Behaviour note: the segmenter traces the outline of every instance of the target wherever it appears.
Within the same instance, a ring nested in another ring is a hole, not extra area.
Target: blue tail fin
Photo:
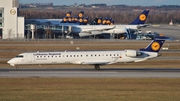
[[[153,52],[159,52],[159,51],[164,43],[165,41],[165,39],[156,39],[152,41],[146,48],[140,49],[140,51],[144,51]]]
[[[144,10],[134,21],[129,24],[132,25],[144,24],[146,20],[149,13],[149,10]]]
[[[83,18],[84,11],[80,11],[77,16],[78,16],[78,19]]]

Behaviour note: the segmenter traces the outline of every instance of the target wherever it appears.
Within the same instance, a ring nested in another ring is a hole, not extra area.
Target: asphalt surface
[[[133,68],[129,69],[123,68],[112,69],[110,68],[104,69],[102,68],[101,70],[97,71],[92,68],[93,69],[87,68],[80,69],[78,68],[73,68],[69,69],[64,68],[58,69],[50,68],[52,69],[21,69],[17,70],[13,68],[11,69],[1,68],[0,71],[0,78],[180,78],[180,70],[179,68],[175,69],[170,69],[165,68],[161,69],[156,68],[156,69],[147,68],[141,69]]]
[[[174,26],[168,25],[152,25],[144,28],[142,28],[142,32],[145,33],[147,31],[151,31],[152,33],[156,32],[162,34],[166,35],[165,36],[173,38],[175,40],[180,40],[180,26],[178,25],[172,25]]]

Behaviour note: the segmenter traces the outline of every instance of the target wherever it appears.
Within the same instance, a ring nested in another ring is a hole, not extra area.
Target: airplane
[[[17,66],[22,65],[30,65],[57,64],[73,64],[90,65],[94,65],[95,70],[100,70],[100,66],[105,65],[107,65],[121,62],[125,63],[132,62],[139,62],[144,61],[149,59],[154,58],[159,56],[159,53],[158,53],[165,41],[165,39],[163,38],[157,38],[153,40],[152,41],[146,48],[144,48],[137,50],[128,50],[130,49],[122,50],[104,51],[67,51],[49,52],[42,52],[36,51],[38,52],[32,52],[22,53],[11,59],[6,63],[10,64],[12,66],[16,66],[16,70],[17,69],[19,69]]]
[[[144,10],[134,21],[127,25],[110,25],[112,26],[108,25],[68,25],[71,26],[73,30],[72,33],[74,34],[78,34],[80,38],[81,37],[82,37],[94,35],[98,35],[104,33],[111,33],[118,34],[127,33],[127,30],[131,29],[136,30],[142,28],[140,27],[145,27],[148,25],[144,24],[147,18],[149,11],[150,10]],[[96,21],[98,21],[97,18]],[[101,22],[100,20],[99,22]],[[64,26],[66,26],[65,24]]]

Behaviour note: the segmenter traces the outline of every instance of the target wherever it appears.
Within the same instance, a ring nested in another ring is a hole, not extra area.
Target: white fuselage
[[[138,25],[72,25],[73,29],[72,33],[73,32],[74,33],[78,33],[80,37],[83,36],[98,35],[104,33],[108,33],[119,34],[126,33],[127,31],[127,29],[134,29],[134,30],[138,29]]]
[[[133,49],[131,54],[130,51],[131,53],[131,49],[128,54],[130,55],[128,56],[126,51],[76,51],[52,52],[38,52],[24,53],[20,54],[16,57],[8,61],[9,64],[13,66],[18,65],[37,64],[75,64],[80,64],[99,65],[103,65],[116,63],[121,62],[138,62],[146,60],[152,58],[157,57],[158,54],[155,52],[148,52],[138,51],[140,54],[134,57],[135,56],[131,57],[129,56],[135,53],[132,52],[134,51]]]

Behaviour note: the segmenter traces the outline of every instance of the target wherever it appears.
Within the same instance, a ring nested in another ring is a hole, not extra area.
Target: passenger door
[[[34,58],[32,53],[26,53],[27,58],[27,62],[30,63],[34,62]]]

